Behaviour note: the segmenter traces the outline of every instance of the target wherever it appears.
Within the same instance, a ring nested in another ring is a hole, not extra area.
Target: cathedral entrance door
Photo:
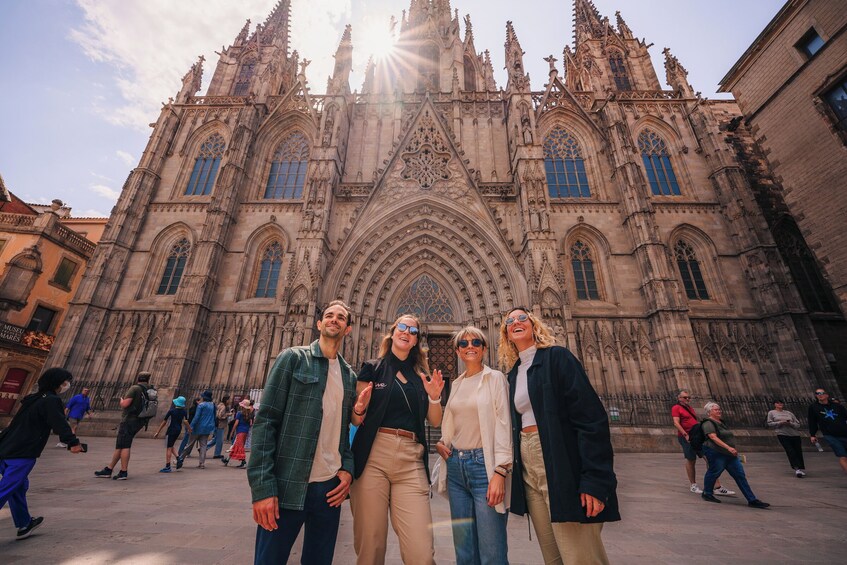
[[[439,335],[428,335],[427,341],[429,348],[428,354],[430,369],[440,369],[446,382],[442,396],[442,405],[446,404],[450,391],[451,382],[458,376],[457,368],[458,364],[457,354],[453,346],[451,336]]]

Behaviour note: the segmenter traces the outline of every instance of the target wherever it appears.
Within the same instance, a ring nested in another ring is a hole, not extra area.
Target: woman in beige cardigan
[[[465,327],[454,336],[454,345],[467,370],[454,381],[442,424],[442,439],[435,447],[447,463],[446,488],[450,503],[453,535],[457,564],[507,564],[507,541],[506,528],[509,499],[507,475],[511,472],[512,444],[508,384],[503,374],[484,365],[483,360],[487,349],[485,335],[476,327]],[[442,473],[439,478],[443,481],[446,474]]]

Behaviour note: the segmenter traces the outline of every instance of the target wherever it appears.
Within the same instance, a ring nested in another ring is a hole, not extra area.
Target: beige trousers
[[[602,523],[586,524],[575,522],[567,522],[551,523],[548,487],[540,440],[539,432],[520,433],[520,448],[523,464],[523,478],[528,509],[541,549],[545,564],[586,565],[608,565],[609,561],[601,539]]]
[[[434,565],[434,550],[431,513],[429,499],[429,487],[422,459],[424,446],[408,438],[377,433],[363,474],[353,482],[350,494],[353,517],[354,545],[359,565],[384,565],[387,544],[388,516],[390,511],[392,526],[399,540],[402,562],[407,565]]]

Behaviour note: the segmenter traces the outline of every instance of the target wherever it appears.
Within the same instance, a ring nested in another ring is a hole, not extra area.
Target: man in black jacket
[[[826,390],[820,387],[815,390],[816,401],[810,405],[808,412],[808,418],[810,438],[814,445],[818,441],[816,435],[819,429],[837,457],[843,470],[847,473],[847,409],[842,405],[831,402]]]
[[[29,485],[28,476],[48,441],[51,430],[59,436],[72,453],[82,452],[82,446],[65,419],[64,406],[58,395],[67,390],[72,379],[72,374],[61,368],[47,369],[38,381],[38,392],[25,397],[18,412],[8,427],[0,435],[0,509],[8,501],[19,540],[27,538],[43,521],[43,517],[31,517],[25,496]]]

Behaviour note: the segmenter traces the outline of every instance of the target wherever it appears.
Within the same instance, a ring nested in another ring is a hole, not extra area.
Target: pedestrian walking
[[[110,463],[101,470],[94,472],[95,476],[99,478],[111,478],[115,480],[128,480],[128,467],[133,439],[141,429],[147,425],[149,418],[141,417],[144,400],[150,387],[149,382],[152,373],[147,372],[140,372],[137,376],[135,385],[131,386],[119,403],[122,410],[122,418],[118,428],[115,449]],[[119,461],[121,468],[117,475],[112,477],[113,470]]]
[[[352,479],[353,459],[347,440],[353,405],[356,400],[354,373],[338,352],[345,336],[351,332],[352,317],[349,309],[342,301],[332,301],[322,313],[316,323],[320,338],[307,346],[290,347],[280,353],[269,373],[253,428],[253,448],[247,470],[253,504],[253,517],[257,524],[254,565],[286,563],[300,531],[305,527],[300,563],[319,565],[332,563],[343,502],[347,497]]]
[[[184,425],[184,431],[183,438],[177,451],[178,457],[181,453],[184,459],[191,456],[191,449],[185,449],[188,445],[191,434],[191,428],[190,423],[193,419],[196,413],[197,407],[202,401],[201,397],[197,396],[192,401],[191,405],[188,409],[188,415]]]
[[[514,472],[512,476],[511,512],[519,515],[530,514],[545,563],[578,563],[609,564],[601,534],[604,523],[620,520],[616,491],[617,481],[613,466],[613,453],[608,417],[582,366],[568,349],[556,345],[551,330],[524,307],[512,309],[501,323],[498,353],[502,368],[508,369],[513,428]]]
[[[778,440],[786,453],[791,467],[794,471],[797,478],[804,478],[806,474],[801,442],[800,421],[793,413],[784,409],[784,402],[780,400],[774,400],[774,409],[768,412],[766,423],[769,428],[774,430]]]
[[[28,476],[45,448],[51,432],[56,433],[72,453],[84,452],[84,447],[72,431],[65,417],[64,408],[59,395],[65,392],[73,378],[70,372],[60,368],[52,368],[45,371],[38,379],[36,392],[25,397],[17,413],[7,428],[0,433],[0,510],[9,502],[13,523],[17,529],[16,540],[27,539],[43,522],[44,518],[30,516],[26,495],[29,487]]]
[[[691,396],[688,390],[681,390],[678,395],[678,402],[671,409],[672,420],[677,432],[678,441],[683,451],[686,472],[690,485],[690,492],[699,494],[703,492],[696,483],[696,461],[698,457],[703,457],[702,452],[696,452],[691,445],[689,434],[694,425],[698,423],[696,411],[690,403]],[[735,495],[737,493],[721,485],[720,481],[716,481],[713,494],[725,496]]]
[[[221,459],[226,467],[232,459],[242,461],[238,467],[243,469],[246,465],[247,455],[246,457],[245,447],[248,434],[253,424],[253,415],[252,404],[249,399],[244,399],[239,404],[240,409],[235,416],[235,426],[236,438],[230,451],[229,456]]]
[[[452,383],[451,393],[445,408],[442,424],[442,438],[436,445],[437,452],[447,462],[446,487],[449,499],[454,547],[457,565],[496,564],[508,565],[507,532],[506,528],[510,489],[507,482],[512,466],[512,435],[508,383],[502,373],[483,364],[487,350],[486,338],[483,331],[470,326],[456,332],[453,342],[456,351],[466,370]]]
[[[89,395],[91,390],[86,387],[81,390],[80,394],[73,396],[66,405],[65,412],[73,433],[76,434],[79,425],[86,415],[91,415],[90,407],[91,408]],[[61,447],[67,447],[62,444]]]
[[[809,433],[811,442],[816,445],[818,441],[816,434],[820,431],[838,459],[843,470],[847,474],[847,408],[831,399],[827,391],[820,387],[815,390],[816,401],[811,404],[808,410]]]
[[[747,480],[744,468],[734,442],[734,435],[722,420],[722,409],[716,402],[709,402],[703,407],[707,417],[701,424],[703,433],[706,438],[703,448],[704,453],[709,465],[704,478],[703,492],[701,496],[704,500],[715,503],[722,501],[714,496],[714,488],[715,482],[725,469],[735,481],[750,507],[761,509],[769,508],[769,504],[758,499],[752,490]]]
[[[172,469],[171,465],[173,460],[178,456],[174,449],[175,443],[183,427],[187,422],[187,412],[185,408],[185,397],[179,396],[173,400],[174,407],[168,411],[155,434],[153,435],[156,439],[167,424],[166,439],[166,443],[165,466],[159,471],[162,473],[170,473]]]
[[[202,402],[198,405],[194,416],[190,423],[190,436],[187,450],[189,453],[195,444],[197,445],[199,454],[199,462],[197,467],[204,470],[208,446],[208,442],[209,436],[215,431],[215,406],[212,401],[212,391],[206,390],[201,395]],[[177,459],[176,468],[179,469],[184,465],[185,453],[180,453]]]
[[[404,563],[423,565],[434,563],[434,550],[431,511],[429,501],[428,445],[424,425],[425,418],[432,426],[440,426],[442,418],[441,395],[444,383],[440,370],[433,370],[431,376],[425,351],[420,348],[421,322],[415,315],[402,315],[394,322],[380,344],[379,359],[365,362],[359,375],[357,389],[364,397],[355,407],[354,415],[365,419],[361,422],[354,418],[353,423],[359,426],[353,441],[356,478],[351,493],[351,507],[353,515],[354,547],[359,565],[380,565],[385,562],[389,513],[392,525],[399,540],[401,558]]]
[[[220,400],[216,406],[216,413],[215,415],[216,425],[213,436],[207,445],[207,448],[215,447],[213,459],[218,459],[222,458],[224,435],[228,424],[227,420],[229,396],[225,395]]]

